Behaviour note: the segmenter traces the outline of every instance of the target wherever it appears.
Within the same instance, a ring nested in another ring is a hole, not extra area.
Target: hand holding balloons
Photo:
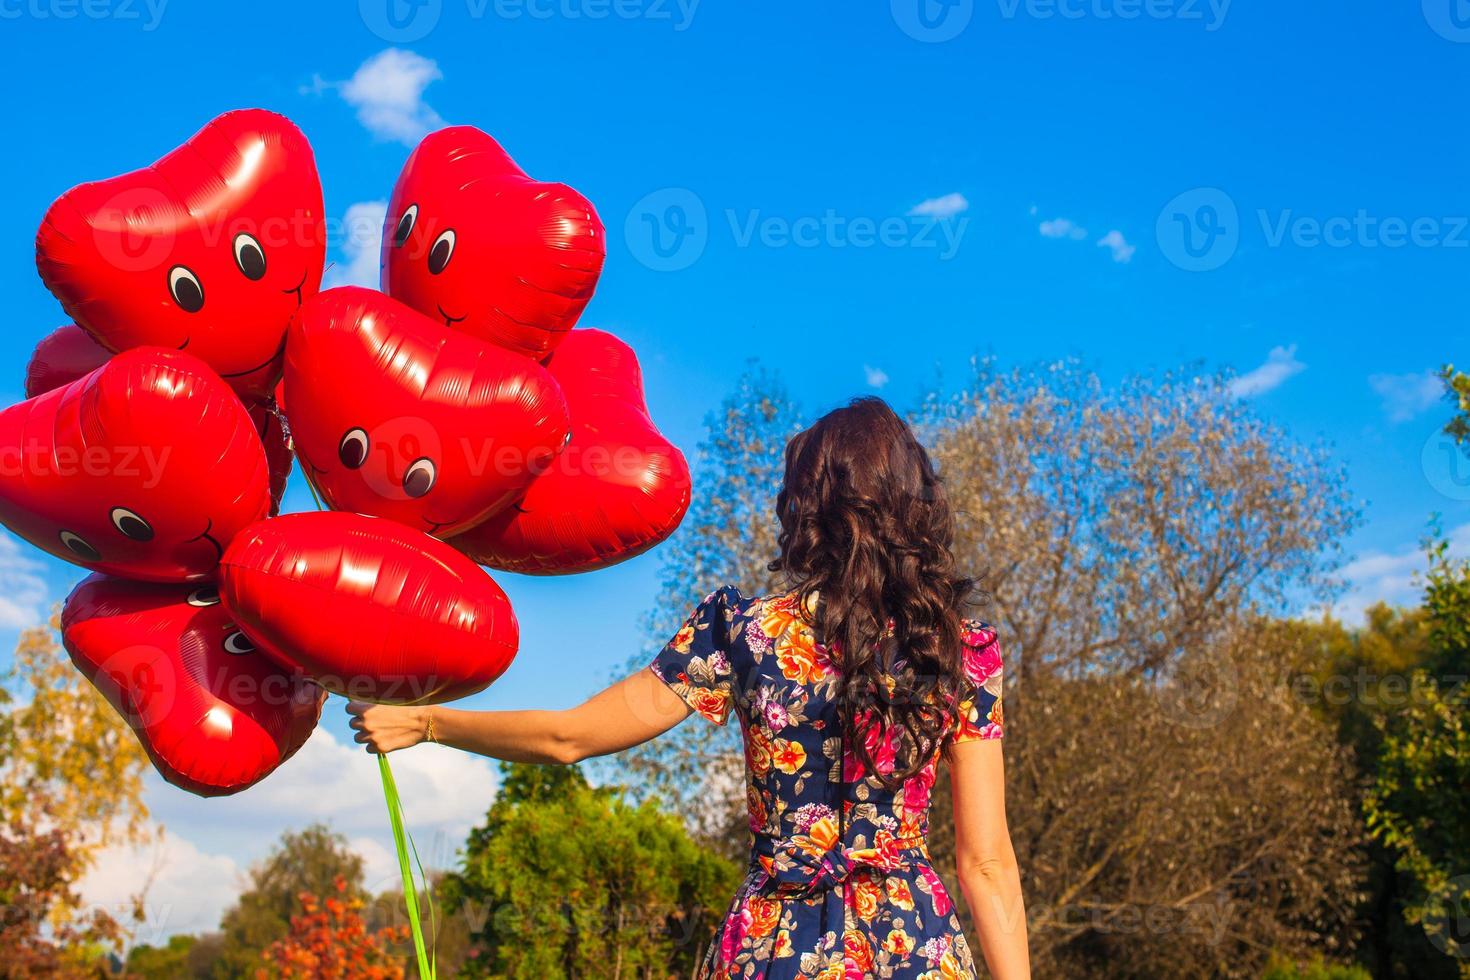
[[[0,522],[50,554],[99,572],[76,588],[63,609],[63,640],[76,665],[126,718],[164,778],[200,796],[233,793],[257,782],[296,751],[313,731],[326,691],[380,703],[437,704],[480,692],[506,670],[519,646],[519,628],[505,592],[475,562],[537,575],[597,570],[645,551],[672,533],[690,504],[689,467],[649,417],[635,353],[610,333],[573,329],[595,290],[605,259],[604,229],[590,202],[566,185],[533,181],[488,134],[457,126],[428,135],[408,158],[394,190],[382,237],[383,293],[349,286],[319,294],[325,250],[322,194],[310,145],[292,123],[268,111],[243,110],[221,115],[151,167],[69,190],[49,208],[36,237],[37,270],[74,322],[40,342],[26,372],[27,401],[0,412]],[[334,511],[276,517],[295,448],[308,479]]]

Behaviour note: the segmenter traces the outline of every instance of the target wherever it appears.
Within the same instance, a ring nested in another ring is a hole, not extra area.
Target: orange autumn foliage
[[[304,892],[299,896],[303,912],[292,917],[288,936],[272,944],[263,954],[267,965],[256,972],[259,980],[404,980],[404,965],[389,951],[393,945],[408,940],[407,927],[388,927],[370,933],[362,916],[363,900],[349,896],[346,880],[339,875],[334,882],[335,896],[321,897]]]

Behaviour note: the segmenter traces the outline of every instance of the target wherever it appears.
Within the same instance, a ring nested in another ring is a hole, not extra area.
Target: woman
[[[729,586],[709,595],[651,665],[569,711],[474,712],[442,708],[349,705],[358,739],[373,752],[395,751],[427,739],[499,759],[535,763],[570,763],[623,750],[656,737],[695,713],[718,725],[737,715],[744,733],[752,849],[749,873],[705,957],[699,977],[943,980],[975,976],[975,964],[944,886],[930,865],[925,844],[931,786],[941,757],[951,768],[959,876],[990,972],[999,980],[1029,977],[1025,920],[1016,862],[1005,823],[1001,742],[1001,663],[993,630],[959,616],[972,584],[953,572],[951,515],[934,468],[908,426],[881,400],[868,397],[831,413],[790,441],[778,504],[780,556],[770,566],[791,584],[783,594],[748,599]]]

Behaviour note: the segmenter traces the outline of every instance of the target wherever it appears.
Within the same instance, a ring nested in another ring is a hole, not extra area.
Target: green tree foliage
[[[1276,956],[1271,961],[1260,980],[1371,980],[1371,975],[1363,968],[1355,965],[1329,964],[1319,958],[1305,964],[1299,964],[1287,958]]]
[[[174,935],[162,946],[138,945],[131,948],[125,963],[125,975],[132,980],[174,980],[195,975],[191,968],[191,955],[199,941],[198,937],[190,935]]]
[[[737,868],[693,842],[678,818],[660,811],[650,802],[634,806],[615,789],[590,787],[576,769],[502,764],[503,790],[467,844],[462,868],[446,882],[445,898],[450,911],[465,915],[473,925],[474,954],[462,969],[464,976],[492,978],[628,980],[690,974],[738,880]]]
[[[1366,609],[1364,625],[1353,629],[1329,616],[1319,620],[1278,621],[1271,627],[1282,645],[1308,653],[1304,669],[1290,680],[1294,698],[1333,725],[1353,767],[1352,785],[1360,814],[1363,810],[1364,794],[1377,777],[1385,732],[1419,694],[1414,680],[1432,659],[1429,615],[1423,607],[1395,608],[1379,604]],[[1415,887],[1411,877],[1397,868],[1397,853],[1380,839],[1370,839],[1366,848],[1365,897],[1359,909],[1363,927],[1355,957],[1376,977],[1391,980],[1449,980],[1455,976],[1454,963],[1428,941],[1422,929],[1405,921],[1404,908]]]
[[[1470,376],[1457,370],[1451,365],[1446,365],[1441,369],[1440,376],[1446,386],[1446,395],[1456,403],[1457,413],[1445,427],[1444,431],[1463,446],[1470,437]]]
[[[1424,601],[1430,646],[1426,667],[1412,673],[1412,695],[1403,711],[1381,720],[1382,746],[1377,758],[1377,776],[1368,793],[1366,808],[1370,829],[1395,853],[1398,868],[1409,876],[1414,888],[1405,905],[1405,918],[1422,927],[1435,946],[1456,959],[1461,977],[1470,977],[1470,936],[1463,925],[1470,916],[1470,745],[1467,710],[1470,706],[1470,563],[1449,559],[1447,542],[1438,539],[1429,546],[1430,567]]]
[[[286,832],[271,852],[249,872],[249,883],[233,907],[226,911],[221,922],[222,941],[218,958],[211,966],[211,975],[219,980],[253,978],[260,967],[264,951],[289,935],[292,917],[301,912],[299,896],[303,893],[320,896],[337,894],[336,882],[340,877],[346,884],[346,897],[355,899],[363,896],[363,858],[350,850],[345,837],[318,823],[298,832]]]

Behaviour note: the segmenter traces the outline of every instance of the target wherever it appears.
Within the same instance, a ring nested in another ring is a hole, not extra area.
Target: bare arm
[[[979,739],[953,745],[950,760],[953,794],[958,874],[980,941],[986,963],[995,980],[1027,980],[1030,976],[1025,912],[1018,867],[1007,826],[1005,812],[1003,759],[1000,739]]]
[[[619,752],[654,738],[677,725],[691,714],[691,709],[649,670],[643,669],[608,688],[576,708],[558,711],[472,711],[442,707],[396,707],[353,702],[347,706],[356,741],[367,745],[370,752],[383,754],[424,742],[432,720],[434,741],[470,752],[512,762],[568,765],[587,758]]]

